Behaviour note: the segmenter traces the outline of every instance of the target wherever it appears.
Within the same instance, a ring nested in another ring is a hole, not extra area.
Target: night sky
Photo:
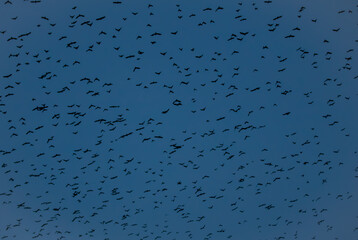
[[[0,239],[135,240],[153,239],[168,240],[252,240],[277,239],[358,240],[358,71],[358,2],[349,0],[294,0],[225,1],[219,0],[195,1],[184,0],[174,1],[15,0],[0,0]]]

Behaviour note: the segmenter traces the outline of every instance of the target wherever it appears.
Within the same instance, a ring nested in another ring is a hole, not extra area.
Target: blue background
[[[356,49],[358,42],[356,1],[242,1],[122,1],[119,5],[110,1],[76,0],[31,2],[11,0],[11,4],[3,0],[0,9],[0,128],[0,172],[0,236],[5,239],[282,239],[358,239],[357,174],[357,92]],[[181,105],[172,104],[179,100]]]

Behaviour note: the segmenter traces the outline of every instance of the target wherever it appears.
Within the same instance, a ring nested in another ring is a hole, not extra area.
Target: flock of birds
[[[358,80],[356,52],[358,43],[357,26],[358,4],[354,1],[286,1],[280,0],[240,1],[105,1],[3,0],[0,7],[0,125],[1,129],[0,146],[0,239],[162,239],[166,240],[281,239],[358,239],[358,209],[357,205],[358,175],[357,153],[358,133],[357,94]]]

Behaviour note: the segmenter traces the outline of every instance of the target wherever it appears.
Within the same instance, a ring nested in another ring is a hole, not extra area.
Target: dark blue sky
[[[0,146],[0,238],[5,239],[211,239],[338,239],[349,240],[358,239],[357,179],[358,175],[357,154],[358,131],[357,96],[358,79],[356,54],[358,41],[356,1],[195,1],[70,1],[2,1],[0,5],[0,125],[1,129]]]

